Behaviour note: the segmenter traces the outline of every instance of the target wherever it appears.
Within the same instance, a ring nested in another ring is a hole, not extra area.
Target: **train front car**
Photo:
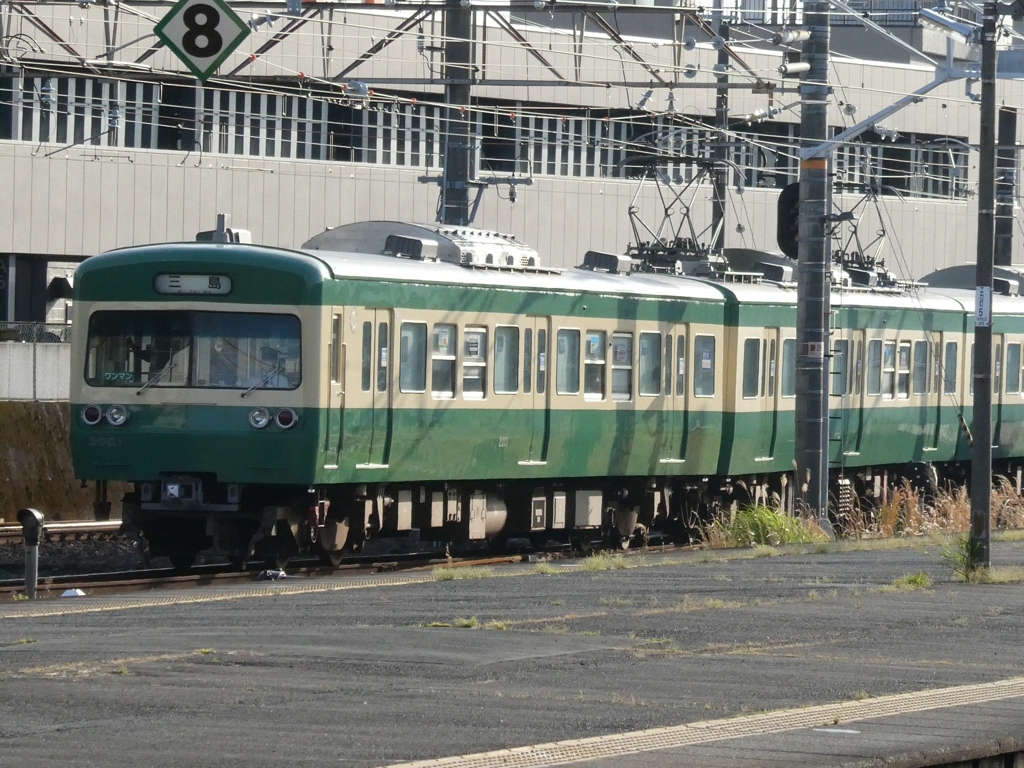
[[[199,553],[217,554],[238,562],[255,553],[277,555],[285,528],[297,523],[293,509],[318,511],[317,500],[305,504],[314,473],[319,431],[319,397],[316,355],[321,333],[320,296],[330,272],[323,263],[305,254],[237,244],[183,243],[121,249],[88,259],[78,269],[75,282],[76,324],[71,380],[72,446],[77,477],[87,481],[129,481],[135,490],[125,496],[122,512],[126,527],[146,537],[152,556],[168,556],[176,567],[187,568]]]

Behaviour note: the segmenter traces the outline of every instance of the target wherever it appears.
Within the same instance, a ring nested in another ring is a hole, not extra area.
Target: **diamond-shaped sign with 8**
[[[155,27],[154,32],[183,62],[199,79],[205,81],[214,74],[219,66],[241,43],[250,33],[249,28],[224,0],[180,0]]]

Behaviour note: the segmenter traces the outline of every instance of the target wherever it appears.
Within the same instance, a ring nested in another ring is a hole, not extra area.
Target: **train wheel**
[[[333,567],[339,567],[343,559],[343,553],[340,551],[327,551],[317,546],[316,553],[318,558],[323,565]]]
[[[339,519],[329,519],[317,537],[312,547],[317,556],[324,565],[335,567],[339,566],[343,558],[342,551],[348,541],[350,530],[350,519],[346,517]]]
[[[179,552],[169,555],[169,559],[174,570],[180,572],[188,572],[192,567],[195,560],[195,553],[185,552]]]

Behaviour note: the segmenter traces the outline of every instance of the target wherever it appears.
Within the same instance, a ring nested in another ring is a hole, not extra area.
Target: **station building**
[[[108,249],[150,242],[191,240],[224,212],[257,243],[293,248],[328,227],[365,219],[436,220],[445,143],[443,6],[326,3],[230,4],[253,31],[206,82],[200,82],[152,31],[172,5],[164,2],[14,2],[0,4],[0,215],[0,321],[66,323],[74,319],[68,300],[76,262]],[[695,8],[611,5],[588,16],[531,4],[522,12],[473,3],[473,103],[460,117],[471,122],[473,176],[484,181],[472,226],[510,233],[539,250],[545,266],[574,267],[588,250],[621,253],[638,238],[658,237],[667,201],[675,218],[688,208],[691,222],[676,231],[710,240],[711,184],[701,173],[715,139],[716,86],[727,81],[729,118],[725,134],[729,167],[724,224],[725,246],[776,250],[776,200],[781,189],[798,178],[799,80],[781,77],[778,67],[795,54],[766,42],[782,26],[802,23],[801,0],[727,0],[720,14],[730,24],[727,79],[717,77],[721,42],[695,22]],[[856,213],[857,231],[845,229],[848,246],[884,258],[890,271],[909,279],[975,259],[979,83],[958,76],[838,148],[833,157],[835,207]],[[851,0],[848,11],[833,11],[830,124],[837,133],[934,81],[937,64],[976,70],[977,51],[920,25],[918,0]],[[1000,80],[998,102],[1011,109],[1024,103],[1022,81]],[[1012,72],[1017,42],[1009,19],[1002,57]],[[950,11],[973,24],[975,13],[966,7]],[[890,35],[863,28],[863,17]]]

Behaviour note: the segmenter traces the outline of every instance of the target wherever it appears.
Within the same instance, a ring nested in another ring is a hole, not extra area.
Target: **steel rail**
[[[120,534],[121,520],[104,521],[56,522],[44,524],[42,537],[44,541],[59,541],[95,538],[112,538]],[[18,525],[0,525],[0,543],[15,541],[21,541],[23,534],[22,527]]]

